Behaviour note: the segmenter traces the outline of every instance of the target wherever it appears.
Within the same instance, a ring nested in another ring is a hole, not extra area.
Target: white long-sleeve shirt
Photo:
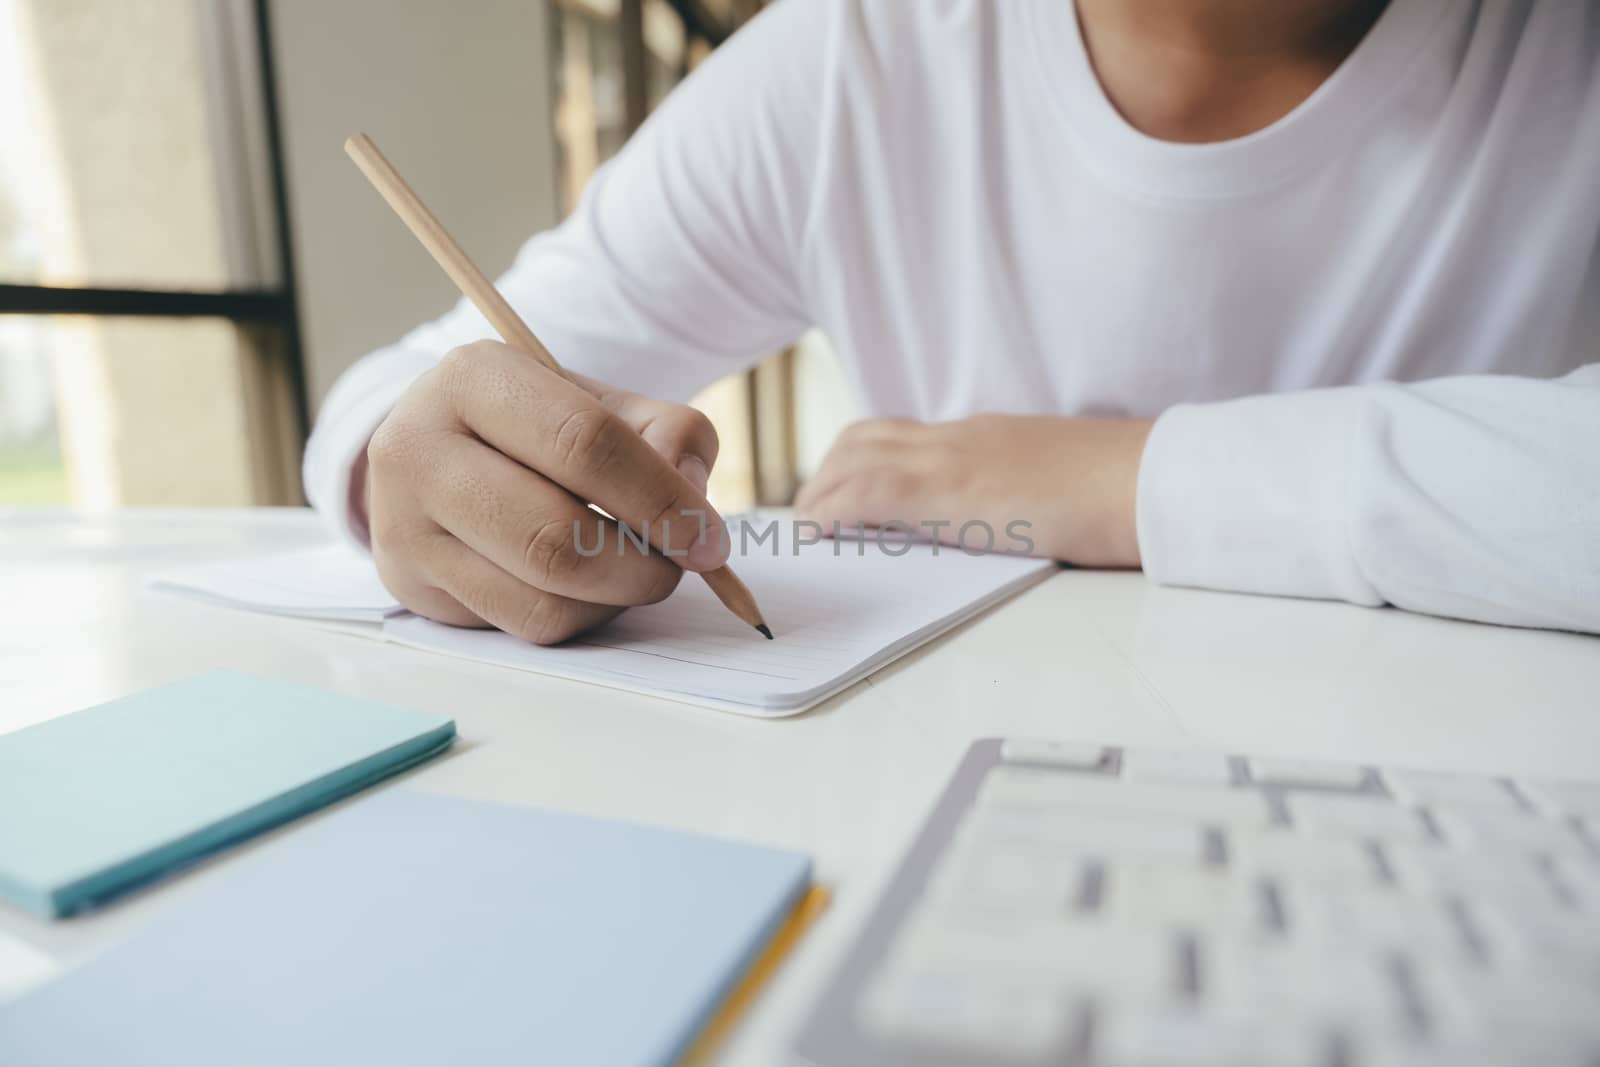
[[[1380,604],[1499,623],[1600,631],[1600,152],[1600,4],[1560,0],[1395,0],[1335,74],[1287,117],[1246,138],[1205,145],[1159,142],[1130,127],[1105,97],[1093,73],[1070,0],[783,0],[712,56],[593,180],[574,216],[526,245],[499,286],[564,365],[635,390],[680,400],[816,324],[831,338],[868,413],[940,420],[984,412],[1159,415],[1141,463],[1137,530],[1146,573],[1159,582]],[[449,348],[494,333],[468,304],[357,363],[329,393],[305,461],[309,498],[345,530],[351,464],[401,391]]]

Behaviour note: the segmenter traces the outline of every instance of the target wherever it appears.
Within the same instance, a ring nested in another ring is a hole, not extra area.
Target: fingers
[[[595,394],[605,406],[614,412],[703,493],[719,454],[720,442],[713,424],[703,413],[691,407],[623,391],[614,390],[590,379],[574,376],[584,388]]]
[[[373,436],[364,486],[375,561],[384,584],[406,607],[429,618],[459,626],[493,626],[542,644],[556,642],[606,621],[624,606],[654,602],[671,594],[698,539],[700,561],[724,557],[720,523],[706,505],[697,471],[687,477],[674,468],[679,461],[714,462],[718,442],[707,421],[691,409],[611,392],[605,402],[518,352],[487,343],[459,351],[412,386]],[[584,503],[593,500],[648,535],[648,544]],[[718,535],[708,558],[698,522],[680,513],[698,511]],[[647,544],[675,552],[671,561]]]
[[[636,396],[628,407],[618,413],[659,453],[669,460],[682,475],[701,493],[705,492],[710,472],[716,461],[720,445],[715,429],[707,416],[692,408]]]
[[[426,581],[419,570],[407,560],[391,552],[389,548],[375,541],[373,545],[373,557],[381,582],[399,603],[412,612],[451,625],[469,627],[483,627],[488,625],[483,619],[465,608],[452,596]],[[440,529],[437,534],[444,537],[444,532]]]
[[[939,503],[940,494],[934,490],[939,462],[927,439],[926,426],[909,420],[875,419],[855,423],[844,430],[814,475],[803,484],[793,503],[798,517],[829,527],[836,521],[842,527],[912,521],[924,517],[912,513]]]
[[[619,415],[578,385],[503,344],[483,342],[453,350],[439,366],[444,391],[458,417],[479,437],[523,466],[539,472],[583,500],[592,501],[648,539],[678,565],[697,570],[709,570],[724,564],[729,550],[721,522],[700,489]]]
[[[616,524],[587,507],[568,492],[475,439],[462,435],[451,435],[432,442],[436,462],[420,471],[412,487],[426,516],[506,573],[529,586],[565,597],[620,607],[661,601],[674,590],[684,571],[660,554],[625,538]]]
[[[796,499],[795,510],[798,517],[830,529],[835,522],[842,528],[880,525],[891,522],[918,522],[927,496],[918,480],[901,471],[879,468],[834,472],[820,471],[819,476],[827,476],[830,481]]]
[[[425,552],[425,571],[432,583],[472,615],[501,630],[540,645],[555,644],[596,627],[618,615],[621,607],[590,603],[533,588],[498,567],[455,538],[441,531]]]

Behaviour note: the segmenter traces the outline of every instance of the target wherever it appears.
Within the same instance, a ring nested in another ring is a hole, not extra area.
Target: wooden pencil
[[[514,310],[383,155],[367,134],[357,133],[345,141],[345,151],[391,207],[461,291],[481,311],[507,344],[528,354],[549,369],[564,375],[562,368],[522,318]],[[774,637],[750,591],[727,565],[701,575],[719,600],[734,614],[770,640]]]

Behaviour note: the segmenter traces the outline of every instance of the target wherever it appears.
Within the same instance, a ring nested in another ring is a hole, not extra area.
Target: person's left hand
[[[1051,557],[1086,566],[1135,568],[1141,564],[1134,518],[1139,459],[1154,419],[983,415],[940,424],[894,419],[865,420],[849,426],[835,443],[815,476],[805,483],[795,501],[797,515],[831,532],[836,521],[841,529],[902,524],[918,535],[977,550],[989,547]],[[963,523],[983,523],[961,535]]]

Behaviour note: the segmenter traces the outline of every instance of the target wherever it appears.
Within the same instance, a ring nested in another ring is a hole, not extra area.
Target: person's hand
[[[973,550],[1019,551],[1089,566],[1137,567],[1140,562],[1135,522],[1136,476],[1152,419],[984,415],[940,424],[891,419],[866,420],[847,427],[794,502],[799,518],[819,523],[824,533],[861,526],[899,529]]]
[[[456,626],[492,626],[540,644],[557,643],[612,618],[627,606],[657,602],[673,592],[685,568],[703,572],[724,564],[728,552],[723,524],[704,496],[707,476],[718,455],[718,436],[705,416],[691,408],[617,391],[578,376],[564,377],[502,343],[483,341],[455,349],[411,386],[374,434],[352,495],[363,500],[378,574],[391,593],[412,612]],[[649,543],[645,550],[586,503],[594,503]]]

